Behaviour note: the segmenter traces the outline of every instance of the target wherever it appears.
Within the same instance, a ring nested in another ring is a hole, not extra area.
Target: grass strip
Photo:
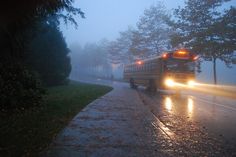
[[[73,117],[82,109],[88,104],[99,97],[110,91],[113,88],[99,85],[93,85],[75,82],[76,81],[72,81],[69,85],[49,88],[46,96],[45,97],[45,103],[40,107],[25,111],[22,113],[9,113],[4,115],[0,113],[0,156],[37,156],[39,152],[46,148],[50,144],[54,137],[58,134],[60,130],[64,128]]]

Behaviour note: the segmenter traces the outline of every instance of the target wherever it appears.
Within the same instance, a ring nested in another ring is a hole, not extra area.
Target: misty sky
[[[68,45],[72,43],[78,43],[82,45],[88,42],[96,42],[104,38],[109,39],[107,40],[112,40],[118,37],[120,31],[124,31],[130,26],[135,26],[139,19],[139,18],[143,13],[145,9],[150,7],[151,5],[156,3],[156,0],[76,0],[75,5],[80,8],[85,12],[86,19],[78,19],[78,23],[79,25],[77,30],[74,29],[73,26],[63,26],[62,29]],[[184,4],[184,0],[164,0],[163,2],[169,11],[170,10]]]
[[[83,12],[85,12],[86,19],[76,18],[79,26],[77,30],[72,26],[68,26],[62,25],[61,28],[68,44],[70,47],[70,44],[79,43],[81,46],[88,42],[97,42],[104,38],[111,40],[115,39],[119,36],[119,32],[126,30],[130,26],[135,27],[136,23],[138,22],[139,18],[143,13],[145,9],[156,3],[159,0],[75,0],[75,5],[77,8],[81,8]],[[171,11],[179,6],[183,6],[185,0],[161,0],[167,9]],[[236,5],[236,0],[232,0],[229,4],[224,6]]]
[[[86,19],[76,18],[78,25],[78,29],[75,29],[74,26],[66,26],[63,24],[61,25],[61,29],[63,33],[69,47],[72,45],[78,44],[82,46],[88,42],[97,42],[105,38],[109,40],[114,40],[119,36],[119,32],[127,30],[128,26],[135,26],[138,21],[140,16],[143,15],[144,10],[157,2],[157,0],[75,0],[75,5],[77,8],[81,8],[83,12],[85,12]],[[226,68],[224,64],[218,61],[218,69],[217,69],[220,82],[225,83],[236,84],[236,66],[234,65],[232,69]],[[197,77],[201,80],[208,82],[212,82],[212,67],[211,63],[205,62],[202,66],[202,73]],[[163,0],[164,4],[169,11],[173,11],[173,8],[184,5],[184,0]],[[223,7],[227,7],[231,5],[236,5],[236,0],[232,0],[232,1]]]

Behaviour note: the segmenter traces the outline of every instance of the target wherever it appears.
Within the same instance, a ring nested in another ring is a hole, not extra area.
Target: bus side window
[[[154,69],[157,69],[157,64],[158,63],[154,62]]]
[[[148,71],[151,71],[151,63],[149,61],[148,66]]]
[[[157,62],[154,62],[154,69],[158,69],[158,65]]]
[[[151,68],[152,70],[155,69],[155,63],[153,61],[151,64]]]
[[[167,69],[166,65],[166,61],[162,61],[162,72],[166,71],[166,67]]]

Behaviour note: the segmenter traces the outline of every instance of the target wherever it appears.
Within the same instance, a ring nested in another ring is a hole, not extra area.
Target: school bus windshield
[[[170,59],[166,61],[165,64],[165,71],[172,72],[178,72],[189,73],[193,73],[195,70],[195,63],[193,61],[187,60],[174,59]]]

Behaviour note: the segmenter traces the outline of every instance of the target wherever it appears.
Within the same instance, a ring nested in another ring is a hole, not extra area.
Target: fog
[[[143,14],[144,10],[154,4],[154,5],[158,2],[155,0],[99,0],[93,1],[95,0],[77,0],[75,3],[76,6],[82,9],[85,13],[86,19],[78,19],[79,26],[77,30],[72,26],[62,26],[62,30],[66,38],[68,45],[72,43],[79,43],[80,45],[84,45],[88,42],[97,42],[104,38],[112,40],[119,36],[119,32],[125,30],[129,26],[135,26],[138,21],[140,16]],[[173,0],[164,0],[163,2],[170,11],[175,8],[184,4],[184,0],[180,0],[173,2]]]
[[[114,64],[110,62],[109,53],[107,50],[103,49],[107,41],[112,41],[119,37],[119,32],[124,31],[130,26],[135,28],[138,21],[143,14],[144,10],[158,3],[154,0],[101,0],[97,1],[91,0],[79,0],[75,2],[75,6],[82,9],[85,14],[86,19],[76,18],[79,27],[76,30],[74,26],[61,24],[61,28],[69,48],[71,49],[72,70],[70,78],[75,79],[87,75],[108,78],[122,79],[123,68],[123,64]],[[222,61],[217,61],[217,67],[218,83],[229,84],[236,84],[236,66],[232,64],[230,70]],[[204,82],[213,83],[212,63],[203,61],[201,67],[202,72],[197,75],[197,79]],[[163,3],[168,11],[173,13],[173,9],[184,5],[184,0],[172,1],[174,0],[164,0]],[[222,7],[228,8],[231,5],[236,5],[234,0]]]

